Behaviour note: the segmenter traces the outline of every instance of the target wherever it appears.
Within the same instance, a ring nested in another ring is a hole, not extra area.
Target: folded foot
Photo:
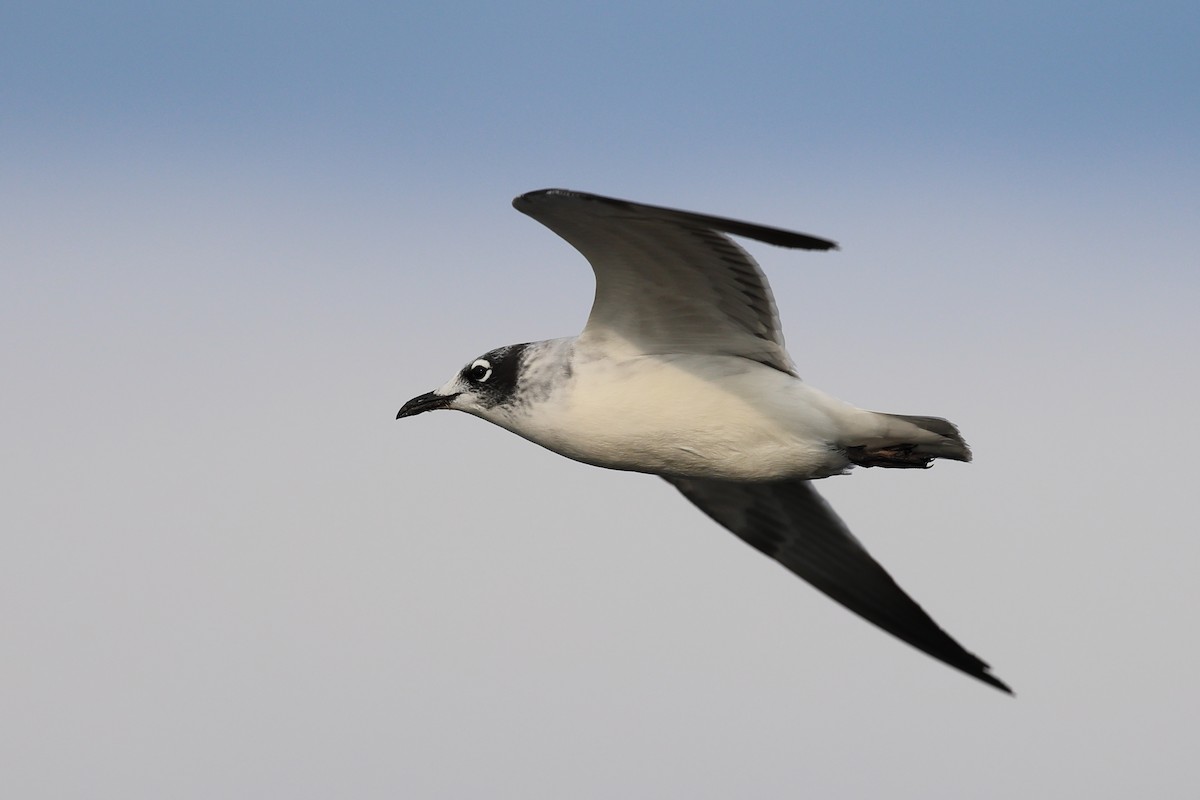
[[[871,449],[865,446],[852,446],[845,449],[850,462],[863,467],[914,468],[928,468],[933,461],[933,457],[915,452],[917,445],[913,444],[901,444]]]

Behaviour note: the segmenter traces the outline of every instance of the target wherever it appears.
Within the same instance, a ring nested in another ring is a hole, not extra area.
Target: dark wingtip
[[[1015,697],[1015,692],[1005,683],[986,671],[980,672],[970,672],[971,676],[976,678],[985,683],[1011,696]]]
[[[577,199],[624,209],[636,209],[667,217],[692,225],[698,225],[725,233],[744,237],[787,248],[823,251],[840,250],[837,242],[807,234],[726,218],[657,206],[577,191],[558,188],[548,188],[528,192],[518,196],[512,202],[513,207],[524,213],[530,213],[527,209],[540,200],[556,197]]]
[[[548,188],[537,190],[529,191],[515,197],[512,202],[513,207],[521,210],[523,206],[526,206],[543,198],[551,196],[571,196],[583,198],[594,198],[595,196],[580,192],[558,188]]]

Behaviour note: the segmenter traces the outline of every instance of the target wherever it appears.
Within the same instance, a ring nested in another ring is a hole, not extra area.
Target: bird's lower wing
[[[808,480],[765,483],[745,483],[675,478],[666,478],[703,512],[747,543],[766,554],[839,603],[888,632],[933,657],[1009,694],[1010,688],[990,674],[988,664],[966,650],[938,626],[928,614],[902,590],[880,564],[874,560]]]

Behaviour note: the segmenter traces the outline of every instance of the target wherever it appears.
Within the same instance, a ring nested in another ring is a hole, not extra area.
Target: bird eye
[[[474,381],[482,383],[487,381],[492,376],[492,368],[489,361],[483,359],[478,359],[468,368],[467,373],[468,378]]]

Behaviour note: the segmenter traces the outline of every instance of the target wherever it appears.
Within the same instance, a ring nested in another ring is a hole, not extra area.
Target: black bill
[[[414,398],[405,403],[397,413],[396,419],[412,416],[424,412],[446,408],[454,399],[458,395],[440,395],[430,392]]]

